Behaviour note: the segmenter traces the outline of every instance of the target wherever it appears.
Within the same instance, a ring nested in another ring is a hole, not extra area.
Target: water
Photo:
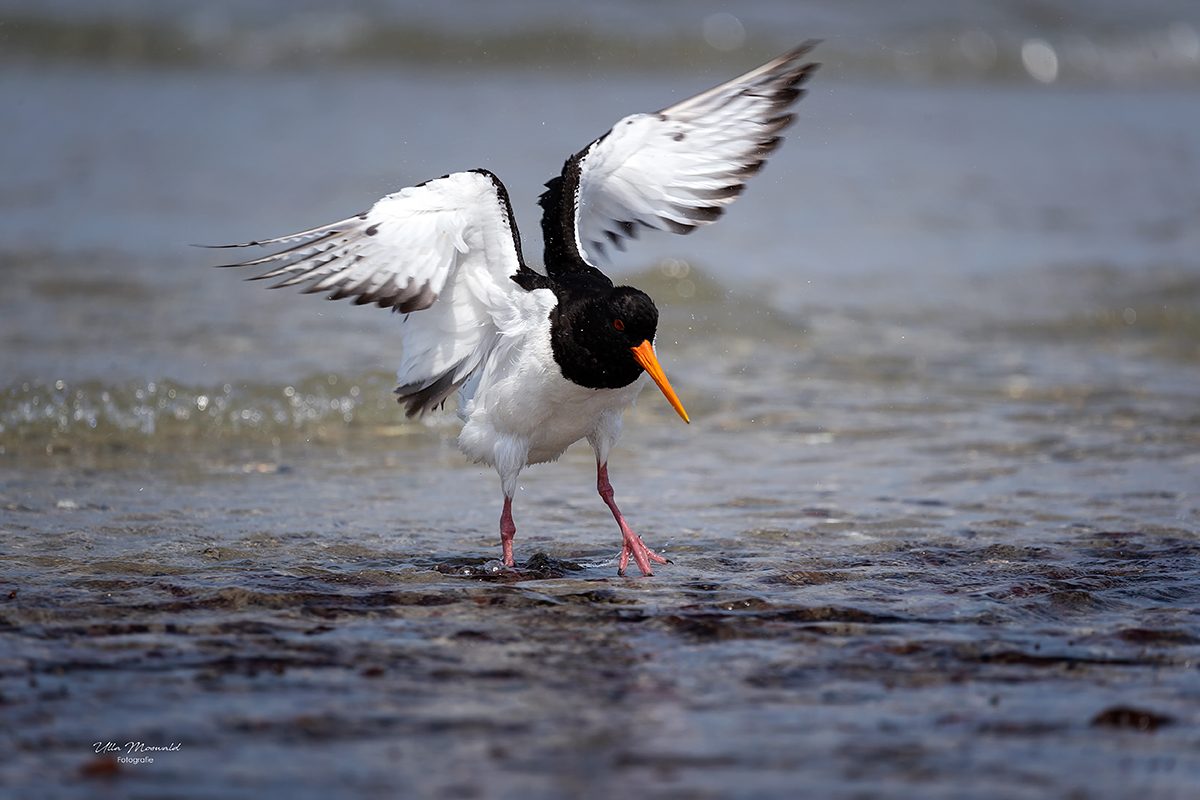
[[[100,36],[91,51],[12,45],[0,74],[0,490],[1,783],[17,797],[564,797],[1087,797],[1193,797],[1199,785],[1200,403],[1200,105],[1186,32],[1200,25],[1189,5],[1160,3],[1132,21],[1113,3],[1034,20],[1017,4],[860,15],[813,3],[797,21],[789,4],[746,5],[743,47],[719,51],[703,35],[716,8],[656,4],[637,35],[623,34],[639,6],[542,25],[543,54],[525,61],[497,46],[546,9],[532,2],[489,24],[482,67],[445,58],[483,33],[452,34],[457,12],[390,6],[379,11],[393,32],[418,23],[451,44],[424,58],[363,57],[363,43],[312,10],[271,23],[273,9],[128,7],[126,24],[189,30],[195,50],[178,64]],[[487,166],[507,182],[530,255],[539,251],[534,199],[564,158],[631,110],[661,108],[811,34],[827,36],[820,73],[787,143],[717,227],[637,243],[610,270],[660,303],[659,354],[694,423],[685,427],[655,392],[641,398],[610,464],[619,504],[648,544],[674,561],[648,580],[615,576],[619,534],[594,489],[594,463],[585,445],[523,474],[515,506],[519,570],[497,569],[498,479],[457,453],[452,413],[406,422],[390,394],[399,343],[389,314],[246,285],[189,243],[222,243],[284,233],[357,213],[386,192],[453,170]],[[1021,63],[1020,45],[1036,37],[1058,49],[1062,72],[1046,85]],[[986,32],[998,52],[991,67],[953,68],[965,57],[963,31]],[[46,4],[59,34],[91,24],[91,4]],[[616,67],[593,52],[651,52]],[[583,59],[555,47],[584,30]],[[1080,61],[1084,39],[1102,60]],[[645,47],[668,36],[678,51]]]

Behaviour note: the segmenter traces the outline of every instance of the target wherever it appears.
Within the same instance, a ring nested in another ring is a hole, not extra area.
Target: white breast
[[[473,460],[497,467],[503,481],[510,472],[513,480],[523,465],[555,460],[574,442],[598,433],[614,441],[619,434],[621,413],[636,397],[648,378],[644,374],[630,385],[616,389],[590,389],[565,380],[553,358],[547,314],[516,336],[504,336],[478,379],[465,385],[459,395],[459,416],[466,422],[459,438],[459,448]]]

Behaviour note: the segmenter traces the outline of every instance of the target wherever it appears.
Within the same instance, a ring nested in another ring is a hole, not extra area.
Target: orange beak
[[[635,358],[655,382],[672,406],[686,423],[691,423],[688,415],[668,381],[657,359],[650,341],[646,340],[636,347],[631,348]]]

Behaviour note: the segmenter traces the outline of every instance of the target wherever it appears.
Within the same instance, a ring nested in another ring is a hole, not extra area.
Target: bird
[[[569,158],[541,195],[544,273],[526,264],[508,192],[498,177],[484,168],[453,173],[388,194],[362,214],[286,236],[217,247],[227,248],[272,247],[275,253],[223,266],[267,269],[247,280],[280,280],[269,288],[290,287],[398,312],[402,350],[395,393],[410,417],[432,411],[457,392],[460,449],[474,462],[495,467],[504,495],[499,531],[503,566],[515,568],[513,504],[519,473],[529,465],[557,460],[571,444],[586,438],[596,454],[598,492],[623,534],[617,575],[625,576],[631,558],[643,576],[653,576],[652,564],[670,563],[635,534],[617,505],[608,470],[609,456],[622,431],[622,416],[649,378],[686,423],[690,418],[663,371],[654,347],[659,311],[649,295],[631,286],[616,286],[598,267],[644,229],[684,234],[716,221],[782,142],[781,131],[795,120],[790,110],[819,64],[805,60],[818,41],[809,40],[750,72],[654,113],[633,113]]]

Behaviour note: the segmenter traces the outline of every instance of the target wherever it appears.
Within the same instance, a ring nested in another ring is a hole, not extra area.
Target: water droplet
[[[1186,22],[1177,21],[1171,23],[1168,27],[1168,36],[1172,46],[1178,55],[1182,58],[1189,61],[1200,61],[1200,35],[1192,25]]]
[[[721,12],[707,16],[703,22],[703,35],[708,44],[715,49],[723,51],[731,51],[740,48],[745,40],[745,28],[737,17],[727,12]]]
[[[976,67],[984,70],[992,68],[996,63],[998,51],[995,41],[989,34],[980,29],[972,29],[963,34],[958,41],[959,46],[965,57]]]
[[[1058,75],[1059,66],[1057,54],[1052,46],[1046,41],[1039,39],[1030,39],[1023,44],[1021,50],[1021,59],[1028,73],[1036,80],[1042,83],[1051,83],[1055,81]]]

